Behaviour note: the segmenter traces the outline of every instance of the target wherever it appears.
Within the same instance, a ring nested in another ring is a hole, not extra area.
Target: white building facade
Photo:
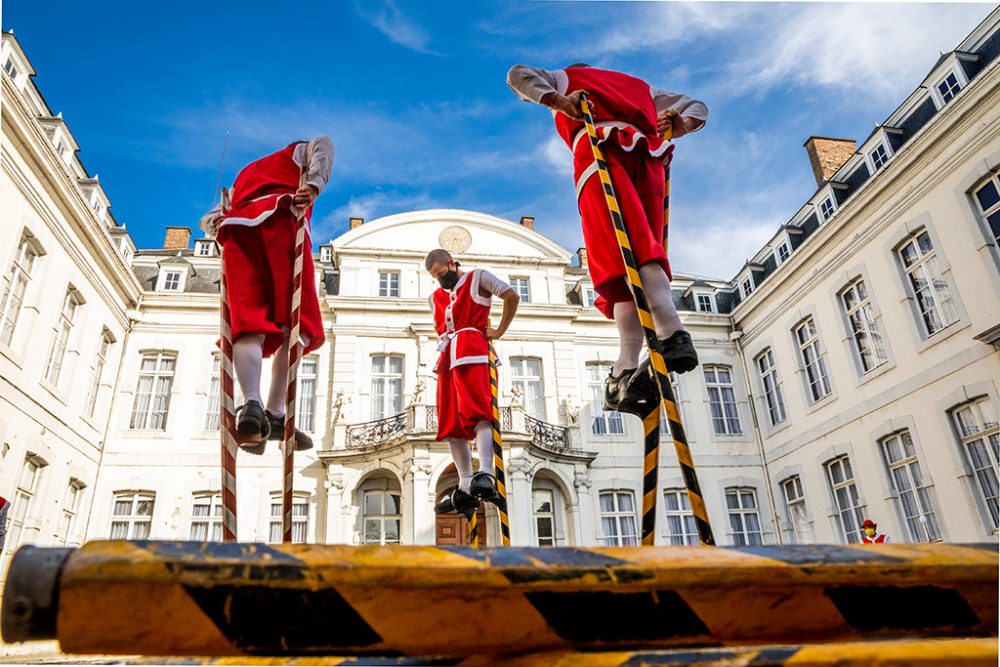
[[[676,276],[674,298],[699,351],[700,368],[674,379],[682,415],[718,544],[857,542],[859,521],[872,516],[896,541],[996,541],[998,519],[1000,276],[1000,88],[998,15],[996,11],[952,53],[944,56],[913,95],[861,145],[841,140],[813,140],[818,190],[732,281]],[[637,542],[643,442],[638,418],[601,410],[602,383],[617,354],[616,328],[594,309],[585,253],[572,254],[535,230],[531,217],[517,223],[474,211],[430,210],[403,213],[368,222],[352,218],[350,231],[318,247],[316,280],[328,341],[300,367],[300,427],[312,434],[316,448],[296,455],[294,539],[314,543],[463,544],[463,519],[434,516],[433,502],[458,482],[445,444],[434,441],[436,336],[426,298],[436,286],[423,269],[424,254],[439,245],[452,251],[466,268],[485,268],[513,284],[523,298],[517,319],[497,347],[513,545],[617,545]],[[32,82],[30,64],[12,35],[3,37],[3,117],[0,368],[0,493],[13,501],[5,556],[20,544],[72,544],[99,538],[218,539],[221,534],[217,363],[219,256],[211,239],[193,240],[186,227],[168,228],[163,249],[136,250],[99,186],[75,156],[76,146],[61,116],[53,116]],[[280,457],[273,443],[262,457],[238,456],[239,540],[275,541],[279,531]],[[656,543],[695,544],[697,538],[672,444],[663,434]],[[499,543],[498,518],[486,507],[487,543]],[[839,157],[819,153],[838,146]]]

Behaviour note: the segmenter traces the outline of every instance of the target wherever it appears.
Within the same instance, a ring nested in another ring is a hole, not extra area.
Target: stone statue
[[[513,385],[511,392],[512,397],[511,402],[511,407],[523,407],[522,391],[519,385]]]
[[[411,407],[423,404],[423,395],[426,388],[424,381],[421,379],[416,384],[410,401],[408,407]]]
[[[346,423],[348,407],[351,402],[351,396],[346,394],[342,391],[338,391],[335,400],[333,408],[334,416],[333,420],[335,424]]]
[[[580,405],[570,398],[564,398],[561,403],[562,410],[565,420],[566,425],[569,427],[574,427],[577,423],[580,410]]]

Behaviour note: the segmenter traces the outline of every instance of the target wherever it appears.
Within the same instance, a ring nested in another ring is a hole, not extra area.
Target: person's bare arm
[[[486,331],[486,335],[488,339],[492,340],[501,338],[507,330],[516,314],[520,300],[520,298],[516,290],[510,288],[500,296],[503,302],[503,308],[500,322],[496,328],[487,327]]]

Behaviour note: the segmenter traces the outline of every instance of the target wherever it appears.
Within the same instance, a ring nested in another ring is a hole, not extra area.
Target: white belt
[[[438,352],[444,352],[448,347],[450,343],[457,335],[459,333],[466,331],[476,331],[481,333],[485,333],[481,330],[474,327],[467,327],[451,332],[446,332],[439,340],[437,348]]]

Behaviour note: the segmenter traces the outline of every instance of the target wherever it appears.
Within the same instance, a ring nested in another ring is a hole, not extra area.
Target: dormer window
[[[951,72],[941,81],[937,85],[937,89],[941,96],[941,98],[945,104],[955,97],[956,94],[961,90],[961,86],[955,73]]]
[[[752,276],[749,276],[743,280],[740,285],[742,297],[745,299],[753,292],[754,286]]]
[[[779,264],[785,262],[790,256],[791,250],[788,242],[784,241],[777,247],[776,254]]]
[[[820,204],[820,212],[821,220],[824,221],[828,220],[833,214],[835,210],[835,206],[832,195],[828,195]]]
[[[19,73],[12,57],[8,57],[4,64],[4,69],[9,75],[12,79],[16,79]]]
[[[199,240],[195,242],[195,255],[206,257],[214,256],[215,252],[215,242],[211,240]]]
[[[583,290],[583,305],[586,307],[593,307],[596,301],[597,295],[595,288],[590,287],[585,287]]]
[[[710,313],[715,312],[715,305],[713,295],[710,293],[696,293],[696,308],[698,312],[708,312]]]
[[[164,262],[161,264],[156,286],[156,291],[161,292],[184,292],[189,274],[194,273],[191,266],[186,260],[181,262],[174,261]]]
[[[887,151],[884,144],[880,144],[869,154],[874,170],[877,170],[887,162],[889,158]]]
[[[329,246],[324,246],[320,248],[320,260],[323,262],[328,263],[332,261],[332,248]]]
[[[182,273],[178,271],[168,271],[164,273],[162,285],[162,291],[179,291],[182,278]]]

